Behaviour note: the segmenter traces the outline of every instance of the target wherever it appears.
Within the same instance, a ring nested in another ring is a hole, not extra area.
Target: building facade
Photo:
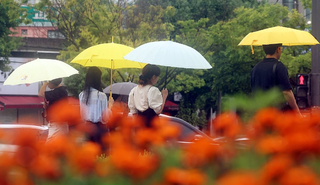
[[[289,10],[295,9],[301,14],[305,17],[306,21],[309,22],[311,21],[311,10],[309,9],[304,8],[303,3],[298,0],[268,0],[269,2],[274,4],[276,3],[285,6],[287,6]],[[257,0],[260,1],[262,0]]]
[[[58,32],[56,27],[49,21],[47,19],[44,13],[26,5],[21,6],[28,10],[28,19],[33,20],[29,25],[22,24],[17,28],[11,36],[22,37],[24,45],[20,47],[16,50],[11,52],[12,57],[9,58],[11,62],[10,64],[11,70],[6,72],[0,71],[0,123],[29,123],[41,125],[42,124],[46,124],[46,120],[42,117],[43,107],[43,98],[38,97],[38,92],[41,86],[41,82],[37,83],[16,85],[2,85],[7,78],[16,68],[25,63],[33,60],[37,58],[44,58],[55,59],[59,52],[63,48],[64,37]],[[34,4],[39,2],[41,0],[29,0],[28,4]]]

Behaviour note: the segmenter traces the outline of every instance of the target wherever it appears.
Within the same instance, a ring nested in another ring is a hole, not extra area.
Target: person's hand
[[[47,109],[48,105],[49,105],[49,101],[45,100],[43,103],[43,108],[46,109]]]
[[[165,88],[163,88],[162,91],[162,95],[164,100],[167,98],[168,94],[168,90]]]
[[[108,108],[111,109],[113,107],[114,101],[113,97],[111,95],[109,98],[108,104]]]

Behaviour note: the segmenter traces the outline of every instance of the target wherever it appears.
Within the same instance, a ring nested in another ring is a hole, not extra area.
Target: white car
[[[0,124],[0,154],[5,153],[12,153],[16,151],[18,146],[14,143],[17,136],[17,134],[22,133],[20,132],[35,131],[30,133],[35,134],[34,136],[38,141],[45,142],[48,134],[48,127],[44,125],[42,126],[23,124]]]

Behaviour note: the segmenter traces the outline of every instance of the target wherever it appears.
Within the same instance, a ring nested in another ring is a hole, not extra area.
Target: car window
[[[182,124],[178,121],[174,120],[170,120],[169,123],[173,125],[178,126],[180,129],[180,134],[178,138],[179,141],[187,141],[189,142],[193,140],[198,133],[197,132],[186,125],[184,124]]]

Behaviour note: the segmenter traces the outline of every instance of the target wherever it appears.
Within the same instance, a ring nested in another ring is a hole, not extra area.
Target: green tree
[[[11,37],[11,34],[13,34],[16,27],[18,27],[20,23],[28,23],[29,20],[26,19],[27,15],[27,13],[26,9],[20,8],[21,4],[13,0],[0,0],[0,58],[1,56],[0,63],[0,70],[2,71],[6,71],[10,69],[11,68],[7,65],[10,63],[9,58],[11,51],[16,49],[22,44],[21,42],[22,38],[16,37]],[[20,3],[26,3],[26,1],[24,1]]]
[[[162,17],[173,12],[172,7],[168,7],[167,9],[163,9],[159,6],[150,6],[147,15],[136,11],[136,6],[132,5],[126,0],[111,1],[105,0],[99,0],[95,1],[85,0],[78,1],[72,0],[60,1],[54,4],[47,0],[43,0],[36,5],[37,9],[44,11],[48,15],[48,19],[57,26],[60,32],[66,37],[68,44],[57,58],[68,63],[78,54],[85,49],[91,46],[103,43],[108,43],[113,42],[135,47],[144,43],[156,40],[160,40],[167,39],[170,32],[173,28],[171,24],[163,23]],[[128,69],[122,69],[118,70],[113,70],[113,82],[132,81],[136,82],[139,74],[142,70]],[[69,89],[69,92],[76,93],[82,90],[84,74],[81,74],[79,78],[75,77],[65,82]],[[106,69],[100,68],[103,72],[103,81],[105,86],[110,85],[110,69]],[[86,70],[76,64],[72,65],[80,70],[81,73],[85,73]]]
[[[312,7],[312,0],[300,0],[305,8],[307,8],[311,9]]]
[[[250,71],[255,64],[263,59],[265,55],[261,47],[254,47],[255,55],[251,54],[250,46],[237,46],[244,36],[250,32],[278,25],[282,21],[284,25],[295,28],[299,27],[303,29],[305,25],[305,21],[299,13],[295,12],[289,12],[286,7],[266,3],[261,5],[256,8],[249,8],[241,7],[236,9],[234,18],[227,21],[221,21],[207,29],[199,27],[199,23],[203,20],[197,22],[187,21],[179,22],[182,25],[181,34],[176,40],[185,40],[195,46],[207,59],[214,68],[204,71],[203,78],[205,82],[205,86],[195,89],[188,93],[194,95],[190,100],[194,107],[207,110],[207,113],[213,105],[217,106],[218,96],[233,95],[239,93],[250,94]],[[297,57],[305,47],[289,48],[283,54],[281,61],[284,61],[285,64],[292,63],[289,59],[293,57]],[[301,67],[306,60],[301,60]],[[199,28],[198,30],[194,28]]]

